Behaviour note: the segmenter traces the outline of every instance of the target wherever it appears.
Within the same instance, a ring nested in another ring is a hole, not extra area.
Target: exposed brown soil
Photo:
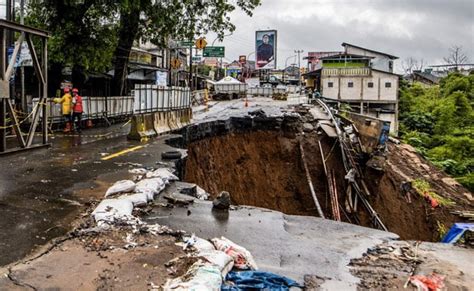
[[[389,230],[400,235],[401,239],[410,240],[439,241],[443,234],[440,228],[449,229],[453,223],[465,220],[451,213],[456,210],[465,211],[474,211],[471,193],[450,177],[422,158],[411,146],[404,144],[397,146],[390,143],[384,173],[368,169],[366,174],[369,188],[374,195],[370,199],[371,204],[377,211]],[[415,180],[422,179],[428,182],[435,193],[454,202],[456,205],[433,208],[422,196],[411,190],[409,201],[400,189],[403,182]]]
[[[9,276],[1,276],[0,281],[0,290],[23,290],[27,289],[56,290],[146,290],[155,289],[165,283],[168,278],[173,278],[187,271],[187,264],[179,264],[171,271],[167,266],[167,262],[179,256],[185,256],[184,251],[175,244],[176,238],[166,235],[155,236],[147,234],[137,234],[132,237],[137,246],[131,248],[127,246],[126,238],[130,232],[126,230],[115,230],[102,233],[72,238],[56,245],[50,250],[38,257],[26,262],[10,267]]]
[[[220,191],[228,191],[231,195],[232,202],[239,205],[248,205],[278,210],[288,214],[305,215],[313,215],[317,214],[310,192],[300,157],[298,140],[286,137],[279,132],[265,131],[258,131],[250,133],[232,134],[206,139],[193,143],[188,149],[188,156],[186,164],[185,181],[196,183],[208,191],[214,199]],[[317,193],[324,193],[326,188],[324,180],[319,180],[323,173],[316,137],[315,135],[311,143],[309,138],[304,141],[307,158],[312,173],[314,186]],[[319,199],[325,199],[324,194]]]
[[[344,205],[346,183],[338,145],[334,146],[335,140],[315,133],[294,136],[288,136],[278,131],[261,131],[235,133],[198,140],[188,145],[188,156],[185,168],[185,180],[198,184],[211,194],[212,199],[221,191],[228,191],[234,204],[255,206],[277,210],[289,214],[317,216],[315,205],[310,192],[299,150],[299,141],[303,145],[312,180],[318,199],[327,218],[331,218],[331,206],[327,191],[327,181],[323,171],[322,160],[317,141],[321,140],[329,171],[333,170],[336,176],[339,202],[342,209]],[[365,179],[371,194],[369,201],[389,231],[399,234],[402,239],[433,241],[439,241],[439,224],[443,225],[446,230],[454,222],[463,220],[449,212],[457,209],[472,210],[468,193],[464,194],[467,190],[458,185],[450,185],[454,181],[430,165],[418,161],[419,157],[412,152],[390,145],[385,171],[381,172],[369,169],[365,170]],[[437,194],[451,199],[456,202],[455,206],[442,206],[434,209],[419,195],[411,194],[411,203],[407,202],[406,196],[402,194],[401,183],[422,177],[428,180]],[[360,204],[357,215],[361,225],[371,227],[371,221],[364,208]],[[342,221],[350,222],[347,216],[341,213]]]

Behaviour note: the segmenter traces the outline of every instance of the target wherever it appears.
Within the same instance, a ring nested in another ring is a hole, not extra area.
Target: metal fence
[[[214,86],[215,93],[218,94],[245,94],[247,90],[247,84],[222,84],[216,83]]]
[[[83,119],[122,118],[131,116],[135,114],[146,113],[171,111],[180,109],[191,108],[191,93],[189,88],[177,87],[164,88],[153,85],[137,85],[130,96],[91,97],[83,96]],[[50,122],[55,123],[63,121],[61,109],[61,104],[55,104],[51,102],[47,109]],[[34,98],[32,106],[35,107],[38,102],[38,98]]]
[[[134,99],[134,105],[133,110],[134,114],[145,113],[162,112],[182,109],[191,108],[191,90],[187,87],[161,87],[154,85],[140,85],[135,85],[135,89],[131,92]]]
[[[261,87],[248,87],[247,84],[214,84],[214,90],[216,94],[235,94],[256,96],[265,97],[271,97],[276,94],[285,94],[289,91],[285,88]]]
[[[262,87],[254,87],[252,88],[248,88],[247,91],[247,95],[258,96],[267,97],[271,97],[276,94],[286,94],[287,92],[287,90],[282,88]]]
[[[83,112],[82,119],[91,119],[112,118],[125,117],[133,115],[133,96],[120,96],[98,97],[93,97],[83,96]],[[57,104],[50,102],[47,108],[50,122],[55,123],[63,121],[61,106],[61,104]],[[32,106],[35,107],[38,102],[38,98],[34,98],[32,101]]]

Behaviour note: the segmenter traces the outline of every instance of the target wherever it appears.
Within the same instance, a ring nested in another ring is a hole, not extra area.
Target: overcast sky
[[[304,50],[304,56],[309,51],[323,51],[342,50],[341,42],[346,42],[399,56],[398,65],[399,70],[401,61],[408,57],[425,60],[425,63],[434,64],[443,63],[443,57],[448,55],[449,48],[453,45],[461,45],[470,62],[474,63],[474,0],[262,0],[262,5],[255,10],[252,19],[239,10],[231,14],[232,20],[237,27],[233,35],[226,37],[223,44],[215,43],[226,47],[226,59],[235,60],[240,55],[250,55],[249,59],[254,59],[255,43],[254,45],[255,30],[264,29],[276,29],[278,33],[278,46],[277,57],[278,67],[284,67],[286,60],[288,65],[294,61],[293,54],[296,49]],[[207,41],[212,42],[215,38],[210,34]]]

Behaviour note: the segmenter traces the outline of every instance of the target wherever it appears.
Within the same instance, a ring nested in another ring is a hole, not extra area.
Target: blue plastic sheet
[[[222,284],[221,290],[229,291],[248,290],[289,290],[290,287],[303,287],[295,281],[291,279],[275,274],[267,272],[257,271],[242,271],[238,272],[231,272],[227,274],[226,280],[231,282],[234,284]]]
[[[474,231],[474,223],[455,223],[444,237],[441,242],[446,243],[454,243],[463,235],[466,230]]]

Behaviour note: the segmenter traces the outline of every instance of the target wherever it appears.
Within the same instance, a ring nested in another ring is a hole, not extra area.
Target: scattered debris
[[[190,196],[178,193],[172,193],[170,194],[168,193],[163,195],[163,198],[174,204],[185,205],[186,205],[190,204],[194,202],[194,198],[190,197]]]
[[[455,214],[461,217],[466,218],[471,221],[474,221],[474,211],[454,211],[450,213]]]
[[[259,290],[279,290],[283,291],[290,290],[291,287],[297,287],[302,288],[302,286],[295,281],[291,279],[272,273],[268,272],[256,271],[242,271],[238,272],[231,272],[227,275],[226,280],[226,284],[221,287],[221,290],[245,290],[249,288]]]
[[[308,123],[303,123],[303,131],[306,132],[312,132],[314,130],[314,126],[312,124]]]
[[[249,251],[242,247],[236,244],[224,237],[219,238],[215,238],[211,240],[214,245],[216,249],[224,252],[232,257],[234,261],[234,266],[239,269],[248,270],[246,269],[256,270],[258,269],[257,265]]]
[[[162,178],[165,183],[168,183],[172,181],[176,181],[180,179],[175,175],[172,172],[169,168],[160,168],[153,171],[147,172],[146,175],[147,178],[153,178],[158,177]]]
[[[192,186],[188,187],[183,187],[180,189],[180,193],[184,194],[197,198],[201,200],[206,200],[208,199],[210,195],[203,189],[197,185],[196,184],[192,184]]]
[[[410,283],[416,287],[417,287],[417,290],[426,291],[436,291],[441,290],[444,286],[444,277],[434,273],[432,274],[427,276],[421,275],[415,275],[410,277]]]
[[[136,168],[134,169],[130,169],[128,172],[132,174],[139,175],[144,175],[149,172],[149,171],[144,168]]]
[[[330,278],[323,278],[316,275],[310,275],[308,274],[304,276],[304,289],[307,290],[319,290],[319,289],[324,282]]]
[[[225,210],[228,210],[230,206],[231,201],[230,198],[230,193],[226,191],[223,191],[219,193],[219,194],[213,201],[213,208]]]
[[[463,235],[466,231],[469,231],[474,232],[474,223],[455,223],[444,237],[441,242],[446,243],[452,243],[450,244],[457,242]]]
[[[248,115],[256,117],[266,117],[266,114],[264,110],[260,109],[256,110],[250,111],[249,110]]]

